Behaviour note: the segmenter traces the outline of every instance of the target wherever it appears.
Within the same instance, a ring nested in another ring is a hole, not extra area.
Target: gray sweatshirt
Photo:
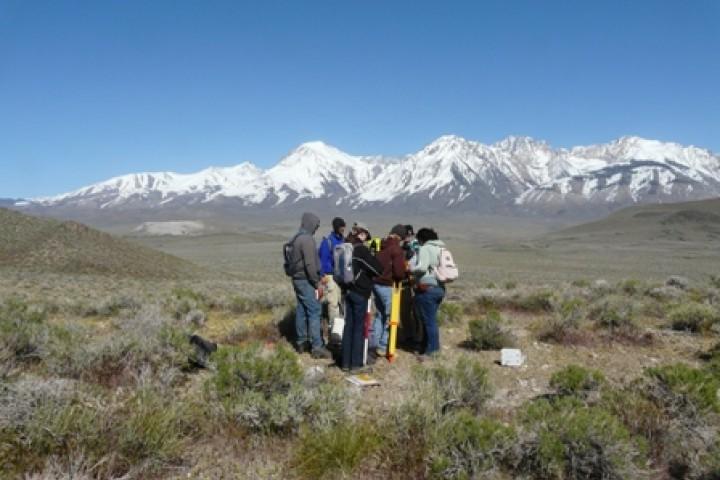
[[[300,231],[293,244],[292,254],[290,259],[292,264],[297,266],[292,277],[294,279],[307,279],[313,287],[317,287],[320,280],[320,262],[315,240],[313,235],[320,225],[320,219],[315,215],[311,213],[304,213],[302,217]]]

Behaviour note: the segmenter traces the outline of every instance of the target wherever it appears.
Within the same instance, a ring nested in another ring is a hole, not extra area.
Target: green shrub
[[[351,476],[356,467],[364,461],[368,461],[371,455],[383,446],[382,438],[372,425],[366,422],[349,422],[336,424],[330,428],[317,431],[307,429],[303,430],[298,441],[292,464],[294,469],[301,478],[313,479],[334,478],[345,478]]]
[[[115,413],[118,424],[114,427],[115,448],[127,469],[148,461],[152,463],[149,468],[156,468],[168,463],[175,463],[182,459],[183,449],[198,427],[200,419],[194,415],[188,403],[163,391],[148,387],[142,387],[127,400],[119,411]]]
[[[223,407],[224,413],[239,426],[254,431],[271,434],[293,434],[304,424],[328,428],[346,417],[348,400],[345,390],[323,380],[311,387],[302,383],[304,376],[296,355],[289,347],[281,343],[271,350],[265,349],[259,344],[221,348],[213,357],[216,364],[216,371],[208,381],[207,390],[211,400],[217,399]]]
[[[644,443],[633,438],[622,423],[605,409],[598,407],[589,407],[577,398],[570,396],[552,400],[541,400],[530,403],[521,416],[521,421],[524,428],[522,438],[526,438],[521,447],[520,469],[537,478],[570,479],[592,478],[607,479],[635,478],[635,461],[643,459]]]
[[[649,368],[645,372],[648,377],[658,383],[659,390],[649,393],[654,394],[657,401],[671,408],[682,408],[689,404],[693,410],[720,412],[720,399],[717,394],[720,389],[720,379],[707,369],[697,369],[681,363],[654,368]]]
[[[623,281],[619,283],[619,289],[624,293],[628,295],[635,295],[640,292],[642,285],[639,280],[632,279],[628,279]]]
[[[430,459],[430,470],[432,478],[442,478],[461,479],[478,478],[483,472],[497,468],[508,459],[515,442],[515,433],[513,429],[491,419],[477,417],[467,410],[460,410],[444,418],[434,434],[433,445],[433,452]]]
[[[455,303],[443,302],[440,306],[438,313],[438,324],[441,325],[455,324],[459,322],[461,318],[463,313],[463,309],[460,305]]]
[[[426,389],[417,389],[413,396],[391,409],[388,415],[383,419],[384,425],[389,426],[385,430],[385,447],[377,454],[380,458],[380,463],[389,475],[410,480],[427,477],[427,464],[432,450],[436,447],[434,434],[437,430],[442,414],[432,403],[432,399],[426,393]]]
[[[170,384],[180,378],[181,371],[187,369],[195,353],[189,342],[189,331],[172,323],[157,309],[150,307],[142,310],[134,317],[118,322],[116,330],[100,338],[91,338],[85,329],[74,328],[54,329],[48,352],[44,360],[49,371],[55,374],[113,386],[129,383],[143,371],[148,371],[164,384]]]
[[[199,310],[205,312],[209,311],[210,303],[208,297],[204,294],[188,288],[174,288],[167,302],[166,307],[176,320],[184,319],[187,314],[194,310]]]
[[[611,296],[597,302],[596,304],[592,306],[589,312],[589,318],[602,328],[634,330],[638,328],[635,321],[636,304],[633,301],[619,296]]]
[[[709,280],[710,285],[715,288],[719,288],[720,290],[720,275],[710,275]]]
[[[571,282],[571,285],[577,288],[589,288],[591,284],[589,280],[585,279],[576,279]]]
[[[504,288],[507,290],[513,290],[517,288],[517,282],[513,281],[506,281],[504,284]]]
[[[491,395],[491,390],[488,379],[488,373],[480,361],[466,356],[460,356],[454,366],[438,364],[429,367],[416,369],[416,381],[415,385],[431,403],[438,412],[445,412],[450,409],[457,408],[467,408],[474,412],[479,412]]]
[[[554,304],[553,299],[553,292],[544,290],[525,294],[514,295],[511,299],[510,306],[518,310],[531,313],[540,313],[553,311]]]
[[[267,397],[277,394],[286,394],[294,386],[302,381],[303,373],[295,353],[283,344],[278,344],[276,348],[271,351],[263,349],[262,345],[255,343],[242,348],[230,347],[220,349],[213,357],[217,366],[217,371],[213,379],[216,388],[221,397],[232,397],[249,390],[257,392]]]
[[[715,324],[720,323],[720,313],[716,308],[709,305],[694,303],[684,303],[674,307],[669,311],[668,315],[672,328],[676,330],[696,332],[707,331]]]
[[[632,434],[641,436],[646,439],[657,457],[662,455],[663,441],[669,421],[663,409],[650,399],[642,387],[642,382],[636,382],[621,389],[611,389],[604,391],[601,402],[603,407],[620,419]]]
[[[580,329],[581,323],[584,317],[584,302],[576,298],[563,300],[550,319],[546,320],[538,332],[537,336],[539,340],[546,342],[550,342],[567,345],[588,343],[587,335]]]
[[[552,374],[549,385],[562,395],[581,395],[599,389],[601,385],[605,383],[605,378],[601,372],[576,365],[570,365]]]
[[[472,319],[469,323],[469,336],[468,345],[472,348],[479,350],[497,350],[514,345],[515,339],[511,333],[503,327],[503,320],[499,312],[492,310],[487,313],[484,317]]]
[[[44,309],[29,305],[19,299],[9,299],[0,306],[0,347],[6,351],[10,361],[26,361],[40,358],[48,336],[47,315]]]

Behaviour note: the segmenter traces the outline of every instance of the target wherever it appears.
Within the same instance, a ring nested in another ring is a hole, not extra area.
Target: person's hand
[[[327,275],[321,279],[321,282],[323,285],[327,285],[329,281],[329,276]]]

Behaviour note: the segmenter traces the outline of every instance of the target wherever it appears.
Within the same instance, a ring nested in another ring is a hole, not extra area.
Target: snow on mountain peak
[[[209,202],[222,198],[236,198],[245,205],[281,204],[309,199],[325,199],[354,206],[380,202],[385,203],[416,198],[455,206],[473,196],[479,202],[514,202],[524,205],[547,201],[563,201],[568,196],[582,197],[583,201],[618,201],[622,189],[631,189],[624,197],[635,201],[652,191],[679,198],[712,194],[720,196],[720,158],[707,150],[633,136],[622,137],[609,143],[555,150],[545,142],[525,136],[510,136],[488,146],[456,135],[442,135],[416,152],[402,157],[362,156],[351,155],[322,141],[306,142],[293,149],[276,165],[266,171],[249,162],[227,167],[210,167],[195,173],[183,174],[171,172],[137,173],[112,178],[57,197],[36,199],[34,203],[49,206],[60,204],[96,205],[103,209],[126,204],[159,206],[169,204]]]

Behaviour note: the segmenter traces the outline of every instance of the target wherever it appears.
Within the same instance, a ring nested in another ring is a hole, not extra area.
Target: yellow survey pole
[[[389,340],[387,354],[388,361],[392,362],[395,358],[396,354],[397,330],[399,323],[400,316],[401,296],[402,291],[401,284],[396,282],[393,286],[391,301],[391,311],[389,325]]]

